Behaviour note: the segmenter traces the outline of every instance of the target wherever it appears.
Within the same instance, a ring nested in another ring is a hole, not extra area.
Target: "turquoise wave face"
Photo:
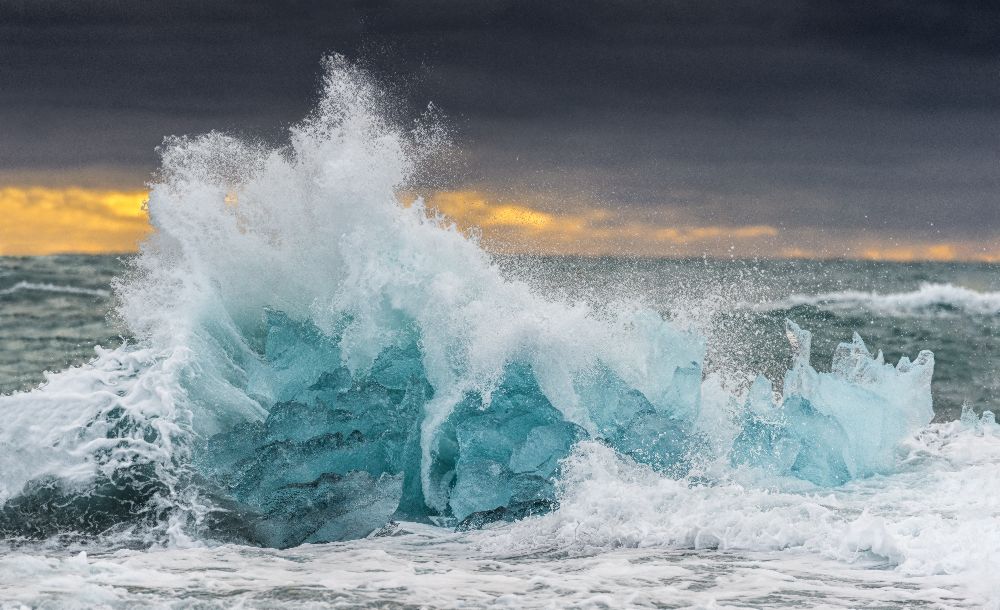
[[[474,391],[462,397],[432,437],[429,465],[422,469],[421,435],[426,406],[436,393],[425,372],[418,340],[384,350],[367,371],[354,375],[343,364],[338,338],[326,336],[309,322],[296,322],[282,312],[268,312],[263,362],[254,386],[282,399],[271,405],[263,421],[244,423],[209,437],[195,450],[195,465],[214,496],[239,517],[221,524],[220,536],[242,536],[262,545],[279,547],[364,537],[393,520],[448,522],[463,529],[544,512],[557,505],[560,465],[579,441],[596,440],[668,477],[686,477],[695,465],[715,459],[706,433],[699,429],[701,372],[698,363],[676,371],[672,400],[658,407],[603,366],[590,372],[576,383],[588,426],[572,422],[550,402],[527,362],[510,362],[488,398]],[[871,358],[863,344],[842,344],[837,374],[818,374],[808,364],[808,332],[788,324],[801,353],[786,382],[787,398],[775,406],[770,384],[760,377],[747,397],[741,429],[727,454],[730,462],[831,487],[893,467],[888,456],[897,441],[928,415],[901,417],[887,391],[909,389],[908,401],[929,388],[931,360],[895,369]],[[425,487],[446,501],[433,508],[424,494]],[[897,375],[913,375],[901,387]]]
[[[559,465],[578,441],[592,438],[591,432],[568,420],[546,397],[529,365],[512,361],[487,399],[473,391],[460,400],[433,436],[428,484],[446,501],[438,511],[428,506],[421,478],[421,431],[426,404],[435,396],[423,367],[420,349],[416,341],[382,351],[368,371],[354,376],[342,363],[337,338],[328,338],[311,324],[294,321],[281,312],[268,313],[264,355],[271,393],[281,397],[263,421],[237,425],[234,429],[211,436],[195,453],[197,467],[218,493],[233,502],[255,542],[281,547],[364,536],[393,519],[446,521],[466,527],[536,512],[555,505]],[[588,411],[596,415],[593,428],[597,436],[625,454],[665,472],[684,474],[696,446],[693,420],[676,417],[676,413],[697,413],[699,370],[693,366],[678,377],[691,376],[685,404],[667,405],[658,410],[639,392],[630,388],[605,368],[588,384],[600,392],[582,398]]]

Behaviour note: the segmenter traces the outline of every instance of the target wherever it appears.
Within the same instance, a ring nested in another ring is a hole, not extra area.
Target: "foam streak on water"
[[[717,553],[709,556],[690,551],[613,550],[591,555],[509,557],[469,556],[466,539],[436,540],[437,533],[404,540],[380,540],[301,547],[283,552],[227,546],[204,549],[120,553],[114,556],[37,557],[14,554],[0,560],[0,573],[19,580],[6,582],[9,600],[63,607],[153,605],[174,602],[179,606],[201,604],[264,608],[286,605],[305,608],[450,607],[498,607],[541,608],[568,607],[829,607],[852,608],[871,606],[908,608],[975,607],[949,590],[955,582],[948,577],[916,579],[881,570],[875,561],[852,566],[797,553]]]
[[[950,284],[924,283],[917,290],[900,293],[886,293],[855,291],[850,290],[810,295],[793,295],[781,301],[756,306],[757,310],[779,310],[804,305],[814,305],[825,309],[844,310],[855,308],[864,308],[883,315],[900,316],[941,316],[962,313],[977,315],[994,316],[1000,314],[1000,292],[983,292]]]

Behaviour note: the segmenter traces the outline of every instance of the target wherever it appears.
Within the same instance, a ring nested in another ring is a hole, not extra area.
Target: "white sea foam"
[[[518,523],[480,543],[496,552],[527,553],[555,549],[583,553],[612,548],[714,549],[724,553],[787,551],[798,557],[805,553],[850,564],[883,564],[900,576],[925,578],[936,586],[947,582],[956,596],[971,595],[972,602],[1000,608],[1000,586],[993,577],[1000,562],[1000,436],[1000,427],[991,423],[970,425],[956,422],[931,426],[906,442],[899,453],[900,469],[892,475],[860,480],[832,490],[762,481],[750,472],[734,472],[728,482],[708,485],[665,479],[597,444],[583,444],[568,461],[559,511]]]
[[[77,295],[83,295],[99,297],[107,297],[111,294],[108,290],[88,288],[66,285],[60,285],[48,283],[40,283],[24,281],[20,281],[7,288],[0,289],[0,295],[7,295],[22,292],[29,292],[33,291]]]
[[[925,283],[915,290],[907,292],[889,293],[854,291],[850,290],[809,295],[797,294],[781,300],[753,306],[757,310],[767,311],[782,310],[798,306],[807,305],[834,311],[865,310],[882,315],[903,317],[948,315],[955,312],[978,315],[1000,315],[1000,292],[983,292],[947,283]]]
[[[616,548],[588,554],[517,556],[469,551],[477,536],[454,536],[444,532],[431,532],[403,524],[422,533],[343,544],[312,545],[284,551],[229,546],[209,548],[124,551],[109,555],[31,554],[20,551],[0,558],[0,595],[15,605],[59,608],[126,607],[353,608],[378,607],[461,608],[745,608],[775,607],[850,608],[977,607],[979,599],[954,591],[955,579],[947,576],[913,577],[877,568],[879,563],[860,559],[852,565],[798,552],[706,553],[653,548]]]

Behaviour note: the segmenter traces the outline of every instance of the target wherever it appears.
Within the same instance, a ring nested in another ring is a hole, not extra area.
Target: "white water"
[[[810,305],[835,311],[863,308],[877,314],[900,317],[921,316],[946,316],[958,312],[977,315],[1000,315],[1000,292],[983,292],[946,283],[926,283],[913,291],[894,293],[863,292],[850,290],[810,295],[793,295],[780,301],[759,305],[754,308],[764,310],[778,310],[803,305]]]

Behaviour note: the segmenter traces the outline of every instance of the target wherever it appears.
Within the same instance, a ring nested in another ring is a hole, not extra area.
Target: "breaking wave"
[[[933,355],[929,350],[891,366],[858,337],[837,347],[829,374],[812,368],[809,332],[788,321],[786,331],[796,355],[778,390],[764,376],[742,386],[704,372],[704,340],[628,298],[603,307],[554,299],[504,275],[477,242],[417,202],[403,207],[395,197],[442,147],[445,135],[431,115],[406,128],[393,119],[392,101],[362,73],[336,58],[329,61],[323,96],[314,114],[290,130],[288,146],[274,149],[218,133],[167,141],[159,178],[151,187],[148,212],[156,229],[126,275],[116,283],[117,312],[137,342],[99,353],[85,366],[54,374],[35,392],[0,397],[0,533],[9,539],[102,534],[143,541],[231,540],[275,547],[363,537],[397,519],[467,529],[542,514],[552,529],[594,500],[617,512],[610,498],[581,492],[590,483],[622,489],[663,488],[660,510],[669,511],[671,490],[706,488],[724,496],[740,480],[767,490],[829,490],[900,469],[900,446],[930,422]],[[656,535],[670,545],[758,544],[740,526],[698,534],[679,526]],[[808,545],[808,539],[778,537],[762,546]],[[618,544],[623,537],[594,531],[593,544]],[[902,555],[873,541],[866,548],[898,559]],[[627,519],[643,534],[645,514]]]

